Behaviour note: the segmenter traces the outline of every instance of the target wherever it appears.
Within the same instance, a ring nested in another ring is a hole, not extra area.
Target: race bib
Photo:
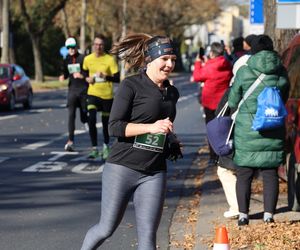
[[[101,83],[106,81],[104,78],[95,76],[94,79],[96,84],[97,83]]]
[[[74,64],[68,64],[68,68],[69,74],[78,73],[80,72],[80,64],[78,63]]]
[[[166,138],[166,134],[164,133],[152,134],[146,133],[148,134],[144,134],[136,136],[135,135],[135,140],[133,146],[133,147],[145,150],[161,153],[163,152],[163,150]]]

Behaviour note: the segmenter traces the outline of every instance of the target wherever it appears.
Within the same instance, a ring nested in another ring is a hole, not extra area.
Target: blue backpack
[[[257,110],[251,128],[256,131],[260,131],[274,129],[279,128],[284,126],[285,120],[287,113],[285,106],[281,98],[280,93],[277,87],[265,87],[262,92],[258,95],[257,100]]]

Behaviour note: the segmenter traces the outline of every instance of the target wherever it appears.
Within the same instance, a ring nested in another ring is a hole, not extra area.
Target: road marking
[[[5,161],[9,159],[9,157],[0,157],[0,163]]]
[[[65,134],[56,137],[51,140],[47,141],[43,141],[30,144],[27,145],[21,148],[21,149],[32,150],[36,150],[36,149],[50,144],[54,142],[55,141],[60,140],[66,137],[67,135],[67,133],[63,133]]]
[[[56,141],[61,140],[68,136],[68,133],[65,133],[61,135],[56,137],[51,140],[47,141],[43,141],[30,144],[26,145],[27,146],[22,147],[22,149],[31,150],[35,150],[39,148],[50,144]],[[75,130],[75,134],[82,134],[88,132],[85,130]],[[98,128],[102,128],[102,123],[97,123],[96,126]]]
[[[62,157],[66,155],[78,155],[78,152],[74,152],[58,151],[54,151],[49,154],[52,154],[56,155],[48,159],[48,161],[55,161]]]
[[[65,167],[67,166],[67,163],[63,162],[57,162],[45,161],[43,162],[39,162],[29,167],[22,170],[24,172],[53,172],[60,171]]]
[[[94,174],[103,172],[103,170],[104,164],[103,164],[100,166],[89,165],[89,163],[80,163],[80,164],[74,167],[71,171],[78,174]]]
[[[1,120],[11,119],[17,117],[17,115],[8,115],[6,116],[0,117],[0,121]]]
[[[181,102],[196,96],[198,96],[198,93],[193,93],[195,94],[192,94],[185,96],[179,98],[178,102]]]
[[[83,134],[84,133],[88,131],[85,130],[76,130],[74,131],[75,135]]]
[[[27,146],[22,147],[22,149],[33,150],[37,149],[37,148],[45,146],[51,143],[51,141],[41,141],[43,142],[38,142],[31,144],[25,145]]]
[[[53,111],[49,108],[45,108],[47,109],[32,109],[27,112],[34,113],[38,113],[36,112],[40,113]]]
[[[69,165],[65,162],[47,161],[40,161],[42,162],[38,162],[35,164],[22,170],[24,172],[39,172],[43,173],[56,172],[62,171],[62,170]],[[90,165],[90,163],[80,163],[71,169],[72,173],[83,174],[97,174],[103,172],[103,170],[104,164],[100,165]]]
[[[87,159],[87,156],[81,156],[73,159],[71,159],[71,162],[86,161],[88,161],[86,160],[90,161],[97,163],[101,163],[102,162],[102,158],[101,157],[94,159]]]

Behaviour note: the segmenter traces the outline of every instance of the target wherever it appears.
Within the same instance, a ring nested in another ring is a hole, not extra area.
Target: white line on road
[[[9,159],[9,157],[0,157],[0,163],[5,161]]]
[[[41,141],[43,142],[38,142],[26,145],[27,146],[22,147],[22,149],[30,150],[34,150],[41,147],[45,146],[51,143],[51,141]]]
[[[64,156],[65,155],[76,155],[80,154],[77,152],[73,152],[59,151],[53,151],[49,154],[53,154],[55,155],[47,160],[50,161],[55,161]]]
[[[1,120],[11,119],[17,117],[17,115],[8,115],[6,116],[0,117],[0,121]]]
[[[30,144],[26,145],[27,146],[22,147],[22,149],[31,150],[35,150],[41,147],[43,147],[52,143],[56,141],[61,140],[68,136],[68,133],[64,133],[64,134],[54,138],[51,140],[47,141],[43,141]],[[75,134],[82,134],[88,131],[82,130],[77,130],[76,129]],[[97,123],[96,126],[98,128],[102,128],[102,123]]]
[[[47,141],[42,141],[26,145],[27,146],[22,147],[22,149],[32,150],[36,150],[36,149],[50,144],[57,140],[60,140],[66,137],[67,135],[67,133],[63,133],[65,134],[56,137],[51,140]]]
[[[80,156],[70,160],[72,161],[70,162],[77,162],[84,161],[88,160],[87,156],[85,154],[84,156]],[[102,159],[101,157],[98,158],[90,160],[92,159],[90,159],[89,161],[94,163],[98,164],[104,161]]]
[[[191,98],[194,97],[198,96],[198,93],[195,93],[185,96],[179,98],[178,102],[181,102]]]
[[[102,166],[95,165],[97,166],[93,166],[88,163],[80,163],[80,164],[73,168],[71,171],[75,173],[82,174],[92,174],[104,172],[103,171],[104,164],[100,165]]]
[[[53,111],[52,110],[48,108],[46,109],[33,109],[28,111],[31,113],[38,113],[36,112],[40,113]]]
[[[82,134],[88,132],[85,130],[76,130],[74,131],[75,135],[77,135]]]

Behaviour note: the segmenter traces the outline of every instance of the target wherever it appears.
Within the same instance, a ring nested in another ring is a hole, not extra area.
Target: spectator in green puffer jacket
[[[276,86],[280,91],[283,101],[286,102],[289,94],[289,83],[287,73],[281,62],[279,55],[274,51],[272,40],[266,35],[258,35],[253,42],[251,49],[252,55],[244,66],[239,69],[237,73],[229,94],[228,102],[230,108],[236,108],[245,93],[262,72],[266,75],[263,80],[241,106],[236,118],[234,133],[234,162],[237,166],[237,182],[236,187],[239,210],[239,216],[238,225],[243,226],[249,224],[249,211],[251,191],[251,184],[256,170],[260,170],[263,177],[264,215],[264,222],[269,223],[274,221],[273,216],[275,212],[278,198],[279,186],[277,169],[281,164],[285,162],[284,141],[285,137],[285,127],[272,130],[260,132],[251,129],[252,122],[257,109],[257,97],[266,86]]]

